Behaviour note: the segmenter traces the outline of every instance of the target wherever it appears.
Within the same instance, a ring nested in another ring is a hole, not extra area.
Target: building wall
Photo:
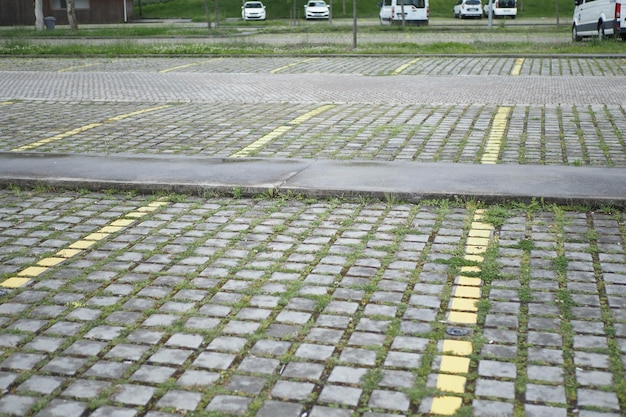
[[[76,9],[76,15],[80,29],[80,24],[93,24],[124,23],[125,19],[130,20],[134,17],[132,0],[89,0],[89,9]],[[0,0],[0,26],[8,26],[31,25],[35,25],[34,8],[34,0]],[[56,24],[61,25],[68,24],[67,13],[66,9],[52,10],[52,0],[43,0],[43,10],[44,16],[53,16],[56,20]],[[124,1],[126,1],[126,17],[124,14]]]
[[[3,26],[26,25],[34,25],[34,1],[22,0],[0,0],[0,25]]]

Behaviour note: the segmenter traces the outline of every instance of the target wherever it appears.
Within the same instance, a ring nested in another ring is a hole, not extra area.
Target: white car
[[[580,41],[584,37],[595,37],[600,41],[609,36],[619,37],[626,42],[626,0],[575,0],[575,7],[573,15],[572,30],[572,37],[573,41]]]
[[[455,18],[468,18],[473,17],[478,18],[482,18],[482,14],[483,12],[482,8],[482,4],[480,0],[458,0],[457,4],[453,8]]]
[[[307,2],[304,7],[305,11],[305,17],[307,20],[314,19],[329,19],[330,15],[330,9],[328,5],[322,0],[313,0]]]
[[[242,7],[242,20],[266,20],[266,8],[261,1],[249,1],[244,3]]]
[[[517,13],[517,5],[516,0],[488,0],[486,5],[484,6],[483,11],[485,17],[488,17],[491,9],[492,18],[503,18],[510,17],[515,20]]]

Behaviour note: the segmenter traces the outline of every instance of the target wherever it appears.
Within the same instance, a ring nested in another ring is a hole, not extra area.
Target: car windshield
[[[246,3],[245,6],[245,8],[261,8],[263,7],[261,3]]]
[[[309,2],[308,5],[310,7],[324,7],[326,5],[325,2]]]
[[[473,5],[477,5],[481,3],[480,0],[467,0],[466,3],[467,4]]]
[[[425,8],[425,1],[427,0],[404,0],[404,5],[407,6],[413,6],[417,8]],[[397,3],[400,4],[402,4],[402,2]]]
[[[502,8],[515,8],[516,6],[516,1],[514,0],[500,0],[499,3],[499,7]]]

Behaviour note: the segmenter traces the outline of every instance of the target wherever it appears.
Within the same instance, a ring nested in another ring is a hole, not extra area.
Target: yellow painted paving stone
[[[111,225],[103,227],[97,231],[100,233],[105,233],[110,234],[118,232],[124,229],[124,227],[114,226]]]
[[[63,258],[70,258],[82,252],[82,250],[74,249],[62,249],[57,252],[56,255]]]
[[[135,211],[144,212],[152,212],[158,209],[160,207],[154,206],[144,206],[136,209]]]
[[[431,414],[448,415],[452,415],[461,407],[462,403],[462,398],[458,397],[447,396],[443,397],[434,397],[431,407]]]
[[[454,297],[470,298],[477,299],[481,298],[481,289],[474,286],[468,286],[458,285],[454,287],[453,294]]]
[[[69,248],[74,249],[86,249],[90,247],[95,244],[95,241],[79,240],[69,245]]]
[[[135,212],[131,212],[127,214],[126,213],[126,217],[133,218],[137,218],[145,216],[147,213],[136,212],[135,210]]]
[[[96,232],[84,237],[84,240],[91,241],[99,241],[105,239],[110,236],[110,234],[104,233],[100,233]]]
[[[452,311],[448,313],[448,320],[450,323],[465,324],[477,324],[477,314],[468,312]]]
[[[476,302],[477,300],[473,299],[457,298],[453,298],[450,304],[450,310],[460,311],[475,312],[477,311]]]
[[[437,378],[436,388],[440,390],[450,392],[463,394],[465,391],[466,377],[458,375],[439,374]]]
[[[489,242],[489,239],[484,237],[468,237],[466,244],[468,246],[480,246],[484,247],[488,246]]]
[[[484,257],[479,255],[472,254],[468,254],[463,257],[466,261],[481,263],[484,261]]]
[[[456,284],[462,286],[478,286],[478,287],[482,285],[482,280],[479,278],[463,276],[462,275],[457,277],[457,279]]]
[[[121,228],[129,226],[135,222],[135,220],[129,219],[120,219],[113,221],[110,225],[110,226],[117,227],[121,227]]]
[[[471,228],[477,230],[492,230],[493,228],[493,226],[492,225],[488,223],[478,222],[474,222],[471,224]]]
[[[489,238],[491,235],[492,230],[482,229],[475,229],[473,228],[469,230],[468,235],[470,237],[474,237]]]
[[[463,273],[479,273],[482,271],[480,267],[481,266],[473,265],[464,265],[466,266],[462,266],[460,270]]]
[[[12,277],[0,283],[0,286],[7,288],[18,288],[22,286],[27,284],[32,279],[28,278]]]
[[[46,267],[36,266],[32,266],[26,268],[18,273],[18,276],[22,276],[35,277],[40,275],[45,272],[50,268]]]
[[[57,265],[65,261],[66,259],[67,258],[57,257],[47,257],[49,258],[44,258],[38,261],[36,265],[42,266],[49,267]]]
[[[483,254],[487,251],[487,246],[480,246],[468,245],[465,250],[466,256],[473,255],[478,255]]]
[[[473,350],[471,342],[463,340],[459,340],[445,339],[442,343],[442,352],[446,353],[451,351],[454,355],[461,356],[470,356]]]
[[[441,361],[440,370],[445,373],[458,374],[467,374],[469,371],[470,359],[466,357],[453,356],[443,355]]]

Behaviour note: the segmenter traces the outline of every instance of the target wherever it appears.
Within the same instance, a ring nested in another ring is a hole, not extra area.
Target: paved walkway
[[[624,210],[625,111],[618,96],[607,93],[625,74],[594,70],[582,79],[573,68],[601,68],[594,59],[432,59],[385,58],[196,60],[192,59],[110,60],[9,59],[0,61],[0,180],[5,186],[0,192],[0,414],[23,416],[149,416],[381,417],[427,415],[621,417],[626,409],[626,221]],[[543,74],[546,66],[570,71]],[[471,75],[452,75],[466,67]]]

